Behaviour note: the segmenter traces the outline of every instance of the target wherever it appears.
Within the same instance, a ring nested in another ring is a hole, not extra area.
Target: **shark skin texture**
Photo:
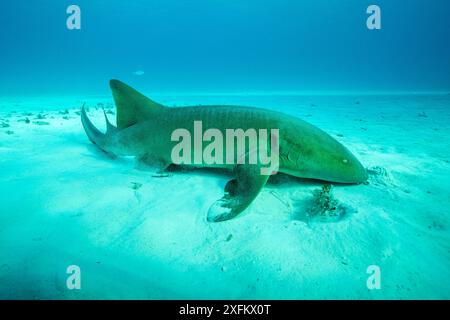
[[[105,114],[107,125],[106,133],[100,132],[90,121],[83,106],[81,112],[81,121],[88,138],[102,150],[116,156],[134,156],[147,163],[158,166],[163,170],[173,163],[171,156],[173,147],[179,142],[171,140],[172,133],[179,128],[185,128],[194,137],[193,121],[202,121],[203,129],[216,128],[225,135],[226,129],[265,129],[269,132],[273,129],[278,129],[279,166],[273,170],[297,177],[314,179],[343,184],[358,184],[366,181],[368,177],[365,168],[349,150],[325,132],[318,128],[298,118],[274,111],[250,107],[236,106],[202,106],[166,107],[153,101],[119,80],[111,80],[110,84],[117,110],[117,127],[111,124]],[[207,221],[216,222],[232,219],[247,208],[257,196],[268,180],[269,176],[260,174],[262,163],[248,164],[209,164],[203,162],[192,165],[196,167],[218,167],[231,170],[235,177],[225,185],[225,194],[210,207],[207,216]],[[255,150],[247,150],[243,151],[247,155]]]

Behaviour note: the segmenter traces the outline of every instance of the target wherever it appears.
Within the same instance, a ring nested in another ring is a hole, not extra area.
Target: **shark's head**
[[[280,161],[286,172],[292,175],[305,178],[310,178],[339,183],[361,183],[366,181],[368,177],[366,170],[356,157],[345,147],[329,135],[321,131],[321,134],[306,137],[296,134],[296,141],[290,141],[284,145],[289,146],[284,150],[280,150]]]

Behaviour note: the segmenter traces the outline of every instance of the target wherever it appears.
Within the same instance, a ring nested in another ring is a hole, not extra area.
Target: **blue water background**
[[[51,0],[29,1],[0,1],[0,96],[58,96],[109,95],[107,80],[117,78],[129,83],[147,93],[199,92],[203,93],[294,92],[338,93],[359,92],[446,92],[450,90],[450,2],[445,0],[381,0],[311,1],[275,0],[244,1],[240,0],[156,1],[81,0],[69,1]],[[379,4],[382,14],[382,30],[368,30],[366,26],[366,9],[371,4]],[[66,25],[66,7],[75,3],[81,7],[81,30],[67,30]],[[144,71],[142,75],[136,75],[135,71]]]

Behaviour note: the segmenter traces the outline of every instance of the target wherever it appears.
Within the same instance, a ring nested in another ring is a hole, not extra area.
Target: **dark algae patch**
[[[325,222],[332,222],[339,221],[346,214],[347,208],[336,199],[333,194],[333,186],[330,184],[325,184],[319,189],[313,191],[313,197],[309,207],[307,209],[307,217],[311,220],[317,220]]]

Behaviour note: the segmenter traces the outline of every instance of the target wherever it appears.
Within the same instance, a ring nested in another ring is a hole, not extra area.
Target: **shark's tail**
[[[104,110],[103,110],[107,126],[107,130],[106,134],[103,133],[96,128],[92,123],[88,117],[86,113],[85,106],[85,102],[81,109],[81,121],[84,129],[90,141],[96,145],[102,150],[107,153],[112,153],[108,146],[108,141],[110,140],[110,136],[118,129],[110,123],[108,119]]]
[[[110,154],[123,155],[123,148],[118,146],[114,141],[118,132],[138,123],[146,120],[166,110],[164,106],[151,100],[131,87],[118,80],[112,79],[110,85],[116,105],[117,113],[116,123],[117,127],[113,126],[109,121],[103,109],[107,126],[107,130],[105,134],[98,130],[89,119],[86,113],[84,103],[81,109],[81,120],[85,131],[89,139],[102,150]]]

